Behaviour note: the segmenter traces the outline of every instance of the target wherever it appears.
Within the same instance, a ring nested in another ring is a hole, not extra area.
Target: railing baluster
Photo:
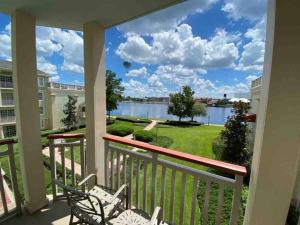
[[[186,175],[184,172],[182,175],[182,181],[181,179],[182,184],[181,191],[181,199],[180,214],[180,218],[179,216],[180,221],[179,224],[183,224],[184,223],[184,219],[185,203],[185,196],[186,192],[185,194],[186,186]]]
[[[72,185],[75,186],[76,186],[75,169],[75,163],[74,150],[74,146],[70,146],[71,163],[71,175]]]
[[[108,156],[109,150],[109,141],[106,141],[105,139],[105,144],[104,148],[105,152],[104,150],[105,156],[105,166],[104,164],[105,168],[105,184],[108,188],[109,186],[109,160]]]
[[[234,190],[233,199],[232,209],[231,214],[230,225],[236,225],[238,221],[240,205],[241,201],[241,194],[243,182],[243,177],[239,175],[236,175],[235,178],[236,181]]]
[[[161,188],[161,194],[160,205],[161,209],[160,216],[161,214],[160,219],[163,220],[164,220],[165,216],[164,214],[166,213],[164,213],[165,209],[164,211],[165,203],[165,192],[166,176],[166,167],[164,166],[162,166],[162,171]]]
[[[114,152],[115,151],[111,150],[110,161],[111,159],[110,163],[111,171],[110,169],[111,175],[111,188],[113,189],[115,188],[114,183]]]
[[[52,181],[57,179],[56,162],[55,156],[55,152],[54,139],[50,139],[49,142],[49,147],[50,159],[51,175],[52,185],[52,189],[53,199],[56,199],[57,195],[57,185]]]
[[[216,215],[215,224],[217,225],[221,224],[222,214],[223,203],[224,195],[224,186],[223,184],[219,184],[219,186],[218,201]]]
[[[80,138],[80,154],[81,160],[80,158],[81,166],[81,178],[84,178],[85,177],[86,169],[86,159],[85,155],[84,142],[84,137]]]
[[[203,208],[203,213],[201,214],[202,224],[205,225],[207,224],[208,216],[208,212],[210,200],[210,196],[211,182],[210,180],[206,180],[205,195],[204,207]]]
[[[18,186],[16,170],[14,154],[13,143],[9,143],[11,144],[8,144],[8,151],[9,163],[10,173],[12,184],[12,191],[13,189],[15,199],[17,212],[18,214],[21,213],[21,203],[20,194]]]
[[[172,172],[171,184],[170,205],[170,214],[169,219],[172,224],[174,220],[174,211],[175,197],[175,193],[176,177],[176,170],[173,169]]]
[[[139,160],[137,160],[136,173],[136,206],[139,210],[140,206],[140,184],[139,186],[140,182],[140,173],[141,161]]]
[[[117,190],[120,186],[120,154],[118,151],[117,156],[117,188],[116,188]]]
[[[145,160],[144,163],[144,177],[143,186],[144,184],[143,191],[143,210],[147,212],[147,185],[148,187],[147,182],[147,174],[148,164]]]
[[[6,199],[6,194],[4,188],[3,178],[2,174],[2,170],[0,167],[0,190],[2,202],[3,207],[4,211],[4,214],[7,214],[8,213],[8,209]]]
[[[129,163],[129,207],[132,208],[133,202],[133,196],[132,198],[133,192],[132,184],[133,182],[132,183],[133,175],[133,160],[130,156]]]
[[[157,182],[157,163],[158,155],[156,153],[152,153],[152,182],[151,199],[151,213],[153,213],[156,206],[156,198]]]
[[[65,148],[63,145],[60,149],[61,154],[61,158],[62,174],[63,184],[66,185],[66,174],[65,159]]]
[[[191,216],[190,225],[194,225],[195,223],[195,213],[197,200],[198,184],[198,177],[195,177],[194,175],[193,184],[193,188],[192,199]]]

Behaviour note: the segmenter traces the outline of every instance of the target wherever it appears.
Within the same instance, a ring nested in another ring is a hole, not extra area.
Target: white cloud
[[[119,29],[128,34],[132,34],[147,35],[169,30],[174,29],[181,23],[190,15],[197,13],[201,13],[209,8],[213,3],[217,2],[217,0],[189,0],[177,5],[168,8],[134,20],[118,26],[118,30]]]
[[[261,20],[257,22],[253,28],[248,29],[246,33],[243,35],[251,41],[249,42],[243,46],[243,50],[237,66],[236,69],[239,70],[247,71],[251,70],[262,71],[263,67],[264,59],[265,48],[266,30],[266,23],[265,18],[262,18]]]
[[[54,75],[52,74],[57,74],[57,69],[56,65],[55,65],[51,63],[43,57],[42,56],[38,56],[37,59],[37,68],[42,71],[49,74]]]
[[[144,78],[149,76],[149,72],[148,74],[146,67],[142,67],[138,69],[135,69],[131,70],[125,74],[126,76],[131,77],[135,77]]]
[[[60,80],[60,76],[58,75],[53,75],[55,76],[51,76],[50,79],[51,82],[58,82]]]
[[[37,27],[37,37],[43,40],[47,40],[57,45],[62,46],[58,53],[63,57],[63,64],[61,69],[67,71],[77,73],[83,73],[84,69],[83,68],[83,42],[82,33],[70,30],[66,30],[55,28]]]
[[[0,57],[6,60],[11,60],[11,45],[10,28],[10,24],[8,24],[7,26],[6,24],[5,30],[0,33]]]
[[[43,39],[37,38],[36,40],[37,52],[41,54],[42,55],[46,55],[50,56],[54,53],[58,52],[62,49],[62,45],[54,42],[48,39]]]
[[[267,0],[247,0],[249,1],[241,0],[225,0],[225,2],[222,8],[222,10],[228,13],[229,17],[233,18],[235,20],[242,19],[240,18],[245,18],[251,20],[256,20],[261,18],[266,14],[266,10]]]
[[[158,76],[154,74],[155,75],[151,75],[148,79],[148,84],[152,87],[161,87],[163,86],[162,82],[161,82],[159,77]]]
[[[169,90],[165,87],[152,87],[147,83],[143,83],[139,81],[131,79],[127,82],[123,82],[122,84],[125,88],[125,95],[128,96],[140,97],[153,96],[159,97],[162,96],[169,96],[170,90]]]
[[[173,30],[157,33],[150,36],[153,40],[149,45],[142,36],[134,35],[128,36],[126,42],[120,44],[116,52],[123,60],[135,62],[142,64],[171,65],[181,65],[186,68],[199,69],[204,71],[208,68],[216,68],[232,66],[234,61],[238,58],[238,50],[234,43],[239,40],[239,34],[230,34],[221,29],[216,30],[215,36],[208,40],[197,36],[193,36],[191,27],[187,24],[183,24]]]

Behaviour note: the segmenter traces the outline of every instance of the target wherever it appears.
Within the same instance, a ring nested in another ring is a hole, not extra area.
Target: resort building
[[[61,120],[64,116],[63,111],[64,106],[68,100],[68,95],[76,96],[77,98],[78,125],[84,124],[84,86],[55,83],[50,82],[50,75],[37,69],[38,96],[40,119],[40,129],[57,129],[63,127]],[[0,139],[16,136],[16,122],[15,109],[14,88],[12,76],[12,63],[8,61],[0,61]]]

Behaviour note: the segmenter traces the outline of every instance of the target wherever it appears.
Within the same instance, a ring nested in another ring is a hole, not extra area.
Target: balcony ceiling
[[[170,6],[183,1],[184,0],[84,0],[10,0],[0,0],[0,12],[11,14],[17,9],[19,9],[32,15],[36,16],[37,21],[37,25],[62,28],[77,30],[82,30],[82,25],[87,22],[94,21],[100,23],[106,28],[111,27],[147,14]]]

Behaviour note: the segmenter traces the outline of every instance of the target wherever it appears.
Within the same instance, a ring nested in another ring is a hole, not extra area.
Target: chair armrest
[[[84,184],[93,177],[95,177],[95,184],[97,184],[97,178],[96,174],[90,174],[81,181],[76,185],[78,186],[82,186]]]
[[[112,197],[109,203],[112,203],[121,193],[127,186],[125,183],[124,185],[122,185]]]
[[[160,210],[160,207],[156,207],[152,215],[150,222],[149,221],[148,225],[156,225],[157,223],[157,218],[159,214]]]

